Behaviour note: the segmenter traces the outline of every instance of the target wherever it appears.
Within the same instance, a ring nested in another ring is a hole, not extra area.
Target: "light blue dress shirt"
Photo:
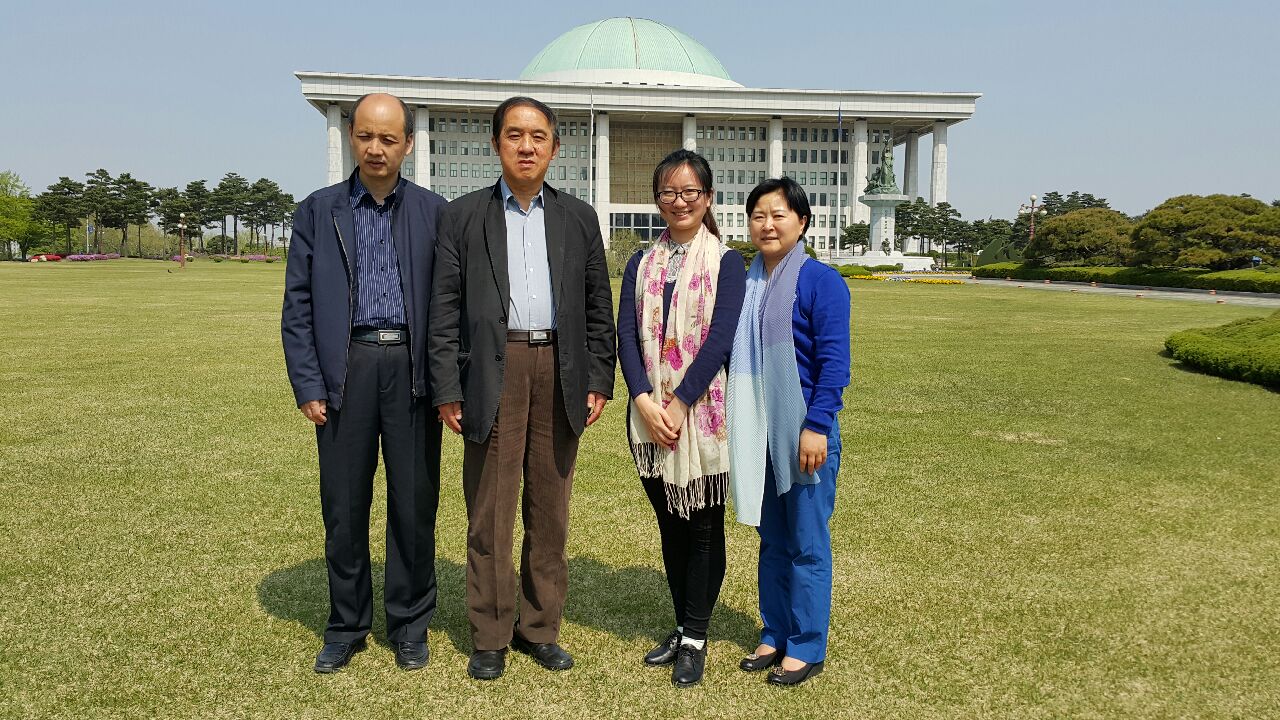
[[[510,301],[508,327],[513,330],[542,330],[555,329],[555,312],[547,247],[544,217],[544,198],[541,190],[533,199],[528,210],[524,211],[503,178],[499,187],[503,195],[507,242],[507,259],[510,288]]]

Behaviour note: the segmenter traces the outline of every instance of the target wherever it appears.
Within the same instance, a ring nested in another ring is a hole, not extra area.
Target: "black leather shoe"
[[[670,635],[647,653],[644,657],[644,664],[651,666],[664,666],[675,661],[679,644],[681,639],[680,631],[673,631]]]
[[[398,666],[405,670],[415,670],[423,668],[428,664],[430,655],[429,648],[425,641],[405,641],[395,643],[395,659]]]
[[[789,686],[799,685],[814,676],[822,672],[824,668],[824,661],[808,664],[800,670],[788,671],[779,666],[772,669],[766,679],[767,683],[776,685]]]
[[[366,645],[366,639],[362,638],[352,643],[338,642],[326,643],[316,658],[314,672],[325,674],[338,672],[349,663],[354,654],[365,649]]]
[[[756,672],[765,670],[777,664],[781,660],[781,655],[780,651],[776,650],[772,653],[763,655],[751,654],[742,659],[739,666],[741,670],[748,672]]]
[[[547,669],[555,671],[560,671],[572,668],[574,663],[572,656],[556,643],[532,643],[518,635],[514,635],[511,646],[518,651],[531,656],[538,664]]]
[[[490,680],[499,678],[504,673],[505,667],[506,648],[499,650],[476,651],[471,654],[468,669],[469,676],[478,680]]]
[[[690,687],[701,682],[704,672],[706,652],[705,643],[702,648],[695,648],[686,644],[680,644],[677,650],[677,654],[672,673],[672,683],[678,687]]]

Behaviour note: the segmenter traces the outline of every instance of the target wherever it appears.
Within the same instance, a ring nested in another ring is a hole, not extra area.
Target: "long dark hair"
[[[657,194],[661,182],[682,165],[687,165],[694,171],[702,190],[708,194],[709,200],[713,191],[713,178],[711,169],[706,159],[698,153],[684,149],[679,149],[669,154],[658,164],[653,173],[652,188],[655,204],[658,204]],[[703,216],[702,222],[709,232],[719,238],[720,234],[709,204]]]

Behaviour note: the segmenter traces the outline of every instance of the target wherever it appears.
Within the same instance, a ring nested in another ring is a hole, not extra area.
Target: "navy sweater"
[[[707,338],[690,364],[681,383],[674,391],[674,395],[687,405],[692,406],[707,390],[717,371],[727,365],[745,293],[745,266],[743,257],[737,251],[729,250],[722,255],[718,277],[716,299]],[[624,273],[619,303],[618,328],[618,350],[621,367],[631,398],[654,391],[644,368],[636,317],[635,288],[639,263],[644,251],[638,251],[629,261]],[[667,283],[664,289],[663,318],[665,327],[674,283]],[[661,399],[654,397],[655,402],[661,405]]]

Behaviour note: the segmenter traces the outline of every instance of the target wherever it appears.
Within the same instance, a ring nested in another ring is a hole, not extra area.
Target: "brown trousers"
[[[568,568],[565,549],[572,480],[579,438],[568,423],[559,376],[555,345],[532,346],[521,342],[506,343],[506,367],[496,420],[488,439],[482,443],[465,442],[463,478],[468,517],[467,584],[468,613],[475,650],[497,650],[507,647],[515,631],[532,643],[556,642],[566,596]],[[521,500],[524,534],[521,555],[519,628],[515,628],[517,601],[516,575],[512,563],[514,522],[517,500]]]

